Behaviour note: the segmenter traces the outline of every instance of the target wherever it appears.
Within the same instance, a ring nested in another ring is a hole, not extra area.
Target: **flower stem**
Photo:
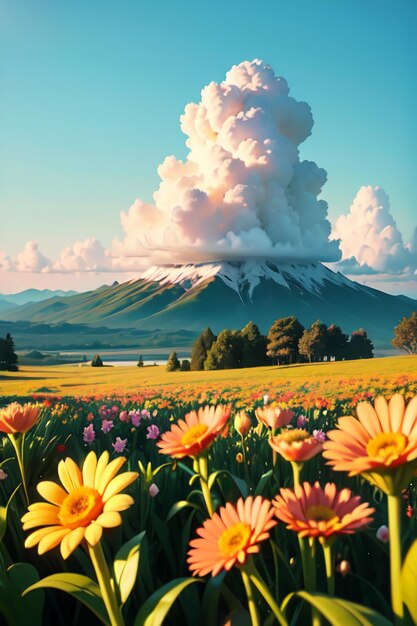
[[[198,458],[198,470],[200,478],[200,482],[204,500],[210,517],[213,515],[214,509],[210,490],[208,486],[208,465],[207,456],[203,455]]]
[[[91,546],[87,541],[88,550],[97,578],[98,583],[100,588],[103,600],[110,620],[111,626],[124,626],[124,621],[118,605],[116,597],[112,587],[110,575],[103,551],[100,541],[95,546]]]
[[[8,436],[14,448],[18,465],[22,480],[22,483],[25,495],[27,505],[29,506],[29,500],[26,480],[24,468],[23,448],[24,446],[24,434],[21,435],[21,437],[17,438],[12,434],[9,434]]]
[[[404,615],[401,588],[401,545],[400,523],[401,505],[401,498],[396,495],[388,495],[388,510],[389,532],[390,565],[391,587],[391,601],[395,624],[398,625],[402,624]]]
[[[293,479],[294,487],[299,486],[300,484],[301,471],[302,471],[304,463],[303,463],[292,461],[291,463],[293,474]]]
[[[248,576],[250,581],[257,589],[268,604],[274,615],[278,623],[282,626],[288,626],[287,622],[282,613],[278,605],[264,581],[260,575],[256,567],[250,558],[241,570],[243,576],[244,572]]]
[[[247,597],[248,602],[248,606],[251,620],[251,626],[260,626],[260,622],[258,610],[256,604],[253,593],[252,587],[250,583],[250,579],[248,575],[242,567],[241,574]]]
[[[330,596],[335,596],[335,587],[334,564],[334,558],[333,551],[331,543],[327,542],[323,542],[322,545],[324,557],[327,585],[327,591]]]

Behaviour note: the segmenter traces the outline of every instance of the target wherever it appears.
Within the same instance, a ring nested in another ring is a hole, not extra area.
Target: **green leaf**
[[[271,469],[262,475],[257,485],[253,495],[254,495],[255,498],[257,495],[264,495],[264,490],[267,484],[270,480],[273,474],[273,470]]]
[[[187,500],[183,500],[176,502],[171,508],[166,519],[167,522],[174,517],[177,513],[186,508],[192,508],[202,513],[203,513],[203,508],[198,505]]]
[[[403,597],[403,600],[407,607],[413,620],[414,624],[417,624],[417,605],[416,601],[417,577],[417,539],[411,546],[407,554],[402,567],[401,578],[401,585]]]
[[[205,618],[206,624],[216,624],[217,620],[217,611],[221,590],[226,573],[226,571],[223,571],[215,577],[211,577],[206,584],[203,596],[201,613]]]
[[[17,563],[9,567],[3,575],[1,582],[2,594],[1,608],[9,626],[25,626],[29,623],[34,626],[42,626],[42,614],[44,602],[44,592],[38,591],[29,598],[22,598],[21,594],[27,585],[32,584],[39,580],[38,572],[32,564],[24,563]]]
[[[123,605],[127,600],[134,586],[137,576],[140,555],[141,543],[145,535],[145,530],[125,543],[118,551],[115,557],[113,566],[115,581],[119,590],[121,603]]]
[[[242,497],[246,498],[248,494],[248,487],[246,482],[238,477],[232,474],[227,470],[218,470],[210,475],[208,479],[208,488],[211,490],[215,482],[222,474],[231,478],[233,482],[236,486],[238,488],[239,492]]]
[[[372,609],[352,602],[322,594],[300,591],[288,595],[284,600],[281,609],[283,613],[286,613],[289,603],[295,597],[299,597],[307,602],[326,618],[332,626],[392,626],[392,622]]]
[[[175,601],[184,589],[195,582],[203,582],[202,580],[194,578],[180,578],[172,581],[166,584],[155,592],[142,606],[135,619],[134,626],[161,626],[164,620]]]
[[[3,539],[7,528],[7,516],[9,507],[15,495],[20,487],[20,483],[14,490],[9,499],[7,503],[6,507],[0,506],[0,543]]]
[[[45,588],[54,588],[68,593],[89,608],[100,620],[106,626],[110,626],[107,613],[98,584],[87,576],[69,573],[57,573],[49,576],[30,586],[23,592],[23,596],[35,590]]]

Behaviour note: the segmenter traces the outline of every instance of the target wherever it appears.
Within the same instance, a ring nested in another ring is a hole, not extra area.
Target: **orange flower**
[[[40,410],[39,405],[29,404],[21,405],[17,402],[13,402],[0,411],[0,431],[13,435],[17,433],[25,433],[34,425],[38,418]]]
[[[297,485],[294,490],[285,488],[280,490],[280,493],[272,503],[275,508],[276,517],[287,524],[287,528],[295,531],[302,537],[318,537],[322,540],[338,534],[351,534],[369,524],[373,519],[368,516],[375,512],[375,508],[370,508],[368,503],[361,503],[359,496],[353,496],[351,491],[347,487],[339,491],[334,483],[327,483],[323,490],[317,481],[313,486],[306,481],[301,485]]]
[[[273,431],[288,425],[291,421],[294,415],[294,412],[288,409],[282,409],[278,407],[273,407],[267,405],[263,407],[259,407],[255,410],[255,414],[259,422],[265,426]]]
[[[220,405],[216,406],[206,406],[186,414],[184,420],[180,419],[177,423],[173,425],[169,431],[163,434],[157,446],[161,448],[159,452],[177,458],[182,458],[187,456],[196,457],[209,447],[216,437],[223,431],[226,426],[231,413],[231,405]]]
[[[407,486],[417,464],[417,395],[405,407],[404,397],[397,393],[391,399],[389,403],[380,395],[375,399],[374,406],[367,402],[358,403],[356,410],[357,417],[347,416],[340,418],[337,425],[338,429],[328,432],[329,441],[325,442],[323,455],[335,471],[348,471],[350,476],[361,474],[369,481],[377,486],[386,493],[391,494],[397,493]]]
[[[269,445],[284,458],[288,461],[299,462],[307,461],[319,453],[323,449],[323,444],[305,430],[301,429],[283,430],[279,435],[269,437]]]
[[[244,564],[249,555],[260,551],[259,543],[269,538],[269,530],[278,523],[273,519],[274,513],[271,503],[259,496],[254,499],[251,495],[244,501],[241,497],[236,504],[236,507],[229,503],[222,507],[197,530],[198,538],[191,541],[187,561],[193,574],[203,576],[211,572],[212,576],[216,576],[223,569],[228,571],[236,564]]]
[[[234,422],[234,427],[240,436],[244,438],[247,434],[252,426],[252,421],[245,411],[240,411],[235,415]]]

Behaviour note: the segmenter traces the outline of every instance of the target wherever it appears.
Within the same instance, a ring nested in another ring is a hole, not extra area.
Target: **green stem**
[[[304,463],[292,461],[291,463],[293,474],[293,479],[294,487],[299,486],[300,484],[301,471],[302,471]]]
[[[334,564],[334,556],[332,546],[330,542],[323,541],[322,544],[323,552],[324,556],[325,566],[327,585],[327,591],[330,596],[335,596],[335,587]]]
[[[9,434],[8,436],[14,448],[19,469],[22,480],[22,483],[25,495],[27,506],[29,506],[29,500],[26,480],[24,468],[23,450],[24,442],[24,434],[17,439],[13,434]]]
[[[203,456],[198,457],[198,470],[200,478],[200,482],[204,500],[210,517],[214,514],[214,509],[210,490],[208,486],[208,462],[206,456],[202,455]]]
[[[251,626],[260,626],[259,614],[254,597],[252,587],[250,583],[250,580],[248,575],[242,567],[241,574],[247,597],[248,602],[248,606],[251,620]]]
[[[279,607],[258,571],[252,560],[250,558],[241,570],[243,576],[244,571],[248,576],[250,581],[258,590],[268,604],[278,622],[282,626],[289,626]]]
[[[95,546],[91,546],[87,541],[88,550],[95,572],[105,606],[110,620],[111,626],[124,626],[124,621],[120,610],[118,606],[117,600],[111,584],[110,575],[100,541]]]
[[[390,565],[391,587],[391,601],[395,624],[398,625],[402,624],[404,615],[401,588],[401,542],[400,525],[401,503],[401,497],[394,495],[388,495],[388,510],[389,532]]]
[[[242,453],[244,465],[245,469],[247,467],[246,462],[246,454],[245,447],[244,438],[241,434],[241,441]]]
[[[308,538],[298,536],[298,540],[300,549],[302,566],[305,591],[314,593],[316,590],[316,576],[315,543],[313,538],[310,543]],[[319,613],[315,607],[311,607],[311,622],[312,626],[321,626],[321,618]]]

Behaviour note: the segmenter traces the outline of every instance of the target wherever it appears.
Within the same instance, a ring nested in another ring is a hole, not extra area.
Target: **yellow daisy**
[[[122,522],[120,512],[130,507],[134,501],[131,496],[119,493],[137,478],[137,472],[125,472],[116,476],[126,459],[119,457],[109,463],[109,453],[105,450],[98,459],[92,450],[87,456],[81,470],[71,458],[60,461],[58,468],[58,474],[63,487],[53,481],[41,481],[36,488],[40,494],[48,502],[40,502],[30,505],[28,511],[22,518],[24,530],[40,527],[29,535],[25,542],[25,547],[30,548],[38,544],[38,553],[42,554],[54,548],[60,543],[61,556],[65,559],[73,552],[84,538],[92,547],[96,545],[101,538],[103,529],[119,526]]]

